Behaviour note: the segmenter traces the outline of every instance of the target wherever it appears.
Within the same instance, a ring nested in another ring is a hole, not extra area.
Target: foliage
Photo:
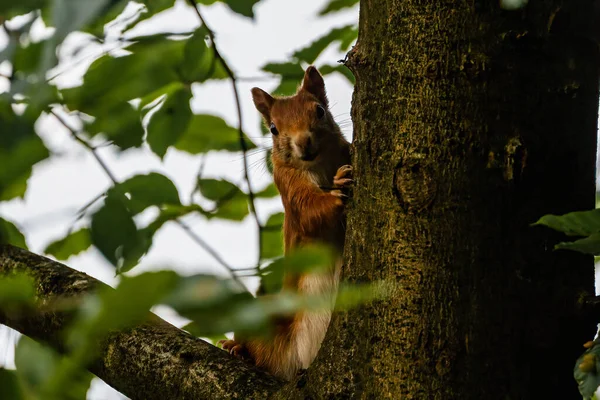
[[[0,95],[0,202],[23,198],[36,165],[55,156],[46,146],[34,128],[40,119],[53,118],[65,126],[72,138],[95,156],[113,184],[79,210],[73,226],[46,246],[45,253],[62,261],[96,248],[120,275],[135,268],[152,246],[154,235],[171,221],[185,228],[180,219],[191,214],[237,222],[255,216],[260,237],[259,255],[254,273],[262,278],[262,287],[274,296],[254,299],[239,282],[239,277],[225,278],[208,275],[181,276],[169,270],[129,276],[121,275],[116,290],[105,288],[74,301],[58,302],[56,306],[72,308],[77,318],[65,333],[68,340],[64,356],[23,336],[16,349],[16,371],[0,369],[0,396],[15,399],[84,399],[92,376],[84,370],[97,350],[96,345],[108,332],[126,328],[147,319],[151,306],[164,303],[193,321],[183,329],[216,342],[233,329],[253,333],[264,331],[273,315],[330,304],[331,299],[303,298],[293,293],[279,292],[284,269],[317,271],[332,261],[328,250],[314,248],[282,258],[282,212],[271,215],[260,225],[252,199],[269,199],[279,195],[273,183],[253,194],[248,176],[239,182],[197,176],[193,197],[186,203],[169,176],[154,172],[136,175],[119,182],[95,149],[99,143],[121,153],[133,148],[146,149],[162,159],[170,152],[181,151],[198,157],[216,151],[243,154],[258,147],[239,126],[233,126],[217,115],[194,113],[191,108],[192,86],[226,78],[236,84],[236,76],[219,52],[212,31],[200,21],[196,30],[185,33],[163,32],[145,36],[132,36],[131,31],[137,24],[173,7],[176,0],[49,0],[26,0],[0,3],[0,21],[9,41],[0,52],[0,62],[11,67],[10,75],[2,77],[10,88]],[[294,93],[307,64],[314,63],[325,49],[333,45],[346,52],[357,37],[357,26],[351,25],[334,28],[297,52],[285,63],[267,63],[262,70],[281,79],[277,94]],[[92,43],[105,43],[109,35],[118,35],[119,49],[96,56],[78,86],[67,88],[56,86],[54,68],[61,63],[59,50],[73,32],[84,32],[81,48]],[[35,284],[30,277],[18,275],[0,279],[0,308],[5,312],[20,312],[35,305]],[[254,7],[260,0],[197,0],[199,9],[220,2],[243,18],[254,18]],[[26,248],[26,239],[15,223],[0,217],[0,242]],[[371,299],[372,289],[351,286],[340,291],[340,307]],[[318,66],[324,75],[339,73],[353,83],[354,78],[346,66],[327,63]],[[323,15],[353,6],[359,1],[332,0],[320,11]],[[34,34],[35,24],[54,28],[53,32],[40,38]],[[150,208],[154,212],[148,223],[141,225],[139,216]],[[122,18],[127,7],[134,10],[127,18]],[[267,170],[273,173],[267,150]]]
[[[600,208],[588,211],[572,212],[561,216],[551,215],[544,216],[533,225],[543,225],[564,233],[569,236],[584,237],[571,242],[561,242],[556,245],[554,249],[563,249],[572,250],[587,254],[600,255]]]
[[[534,225],[540,225],[548,227],[572,237],[578,237],[580,238],[569,242],[561,242],[555,245],[554,249],[563,249],[575,251],[596,256],[600,255],[600,209],[593,210],[573,212],[558,216],[556,215],[546,215],[539,219]],[[597,346],[595,342],[590,342],[590,348],[583,353],[576,362],[574,370],[574,377],[578,384],[579,390],[584,399],[591,399],[600,385],[600,362],[598,357],[600,354],[600,346]]]

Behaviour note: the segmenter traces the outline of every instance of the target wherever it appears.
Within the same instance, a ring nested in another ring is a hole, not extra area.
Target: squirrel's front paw
[[[351,186],[353,182],[352,175],[353,170],[351,165],[343,165],[338,169],[333,181],[334,187],[339,188],[347,188]]]
[[[247,348],[242,344],[233,340],[228,339],[218,340],[218,346],[227,351],[231,354],[237,357],[244,359],[250,359],[250,355]]]

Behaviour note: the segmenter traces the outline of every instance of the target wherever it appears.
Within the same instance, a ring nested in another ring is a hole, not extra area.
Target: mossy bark
[[[591,1],[530,1],[525,8],[514,11],[501,10],[497,1],[362,0],[360,11],[359,41],[347,60],[357,79],[353,101],[355,190],[348,217],[344,277],[354,283],[382,279],[397,283],[398,289],[389,300],[334,316],[320,354],[308,372],[278,396],[283,399],[383,399],[569,399],[579,397],[571,372],[584,342],[595,336],[595,322],[581,314],[576,301],[582,292],[593,293],[594,276],[592,258],[552,249],[561,236],[544,228],[529,226],[543,215],[594,208],[594,169],[598,99],[598,49],[588,33],[595,23]]]
[[[91,371],[111,386],[132,399],[156,400],[175,399],[241,399],[265,399],[281,387],[280,381],[219,349],[167,323],[153,315],[148,322],[129,330],[113,333],[99,345],[99,355],[89,367]],[[59,350],[64,350],[64,331],[73,317],[67,312],[48,311],[46,305],[58,297],[73,296],[91,291],[104,284],[85,274],[48,259],[8,245],[0,245],[0,277],[18,273],[26,273],[35,279],[39,310],[29,313],[9,313],[0,309],[0,322],[32,338],[49,344]]]

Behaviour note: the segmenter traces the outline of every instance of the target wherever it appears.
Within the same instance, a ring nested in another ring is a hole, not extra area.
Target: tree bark
[[[149,322],[128,330],[112,334],[101,343],[98,358],[88,367],[92,372],[118,391],[133,399],[208,399],[266,399],[283,385],[280,381],[242,361],[231,356],[226,352],[190,335],[155,316]],[[91,291],[104,284],[85,274],[48,259],[9,245],[0,245],[0,277],[23,271],[35,279],[40,310],[33,313],[7,313],[0,309],[0,322],[32,338],[49,344],[60,351],[64,349],[63,329],[68,326],[72,316],[67,312],[43,312],[44,306],[59,296],[73,296]]]
[[[577,304],[581,293],[593,293],[594,275],[592,257],[552,250],[561,235],[530,225],[546,213],[558,214],[594,208],[594,169],[598,99],[598,48],[589,35],[595,24],[591,1],[530,1],[525,8],[515,11],[501,10],[497,1],[361,0],[359,39],[347,62],[357,78],[353,101],[355,190],[348,217],[344,277],[355,283],[387,278],[399,285],[391,299],[356,310],[335,315],[316,362],[305,375],[278,396],[282,399],[384,399],[570,399],[579,397],[571,371],[584,343],[594,337],[596,321],[585,316]]]

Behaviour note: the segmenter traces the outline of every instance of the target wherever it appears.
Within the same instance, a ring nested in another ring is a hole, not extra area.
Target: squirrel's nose
[[[307,135],[301,140],[297,141],[296,144],[300,154],[300,159],[304,161],[311,161],[315,159],[317,155],[318,151],[313,144],[313,141],[311,137]]]

